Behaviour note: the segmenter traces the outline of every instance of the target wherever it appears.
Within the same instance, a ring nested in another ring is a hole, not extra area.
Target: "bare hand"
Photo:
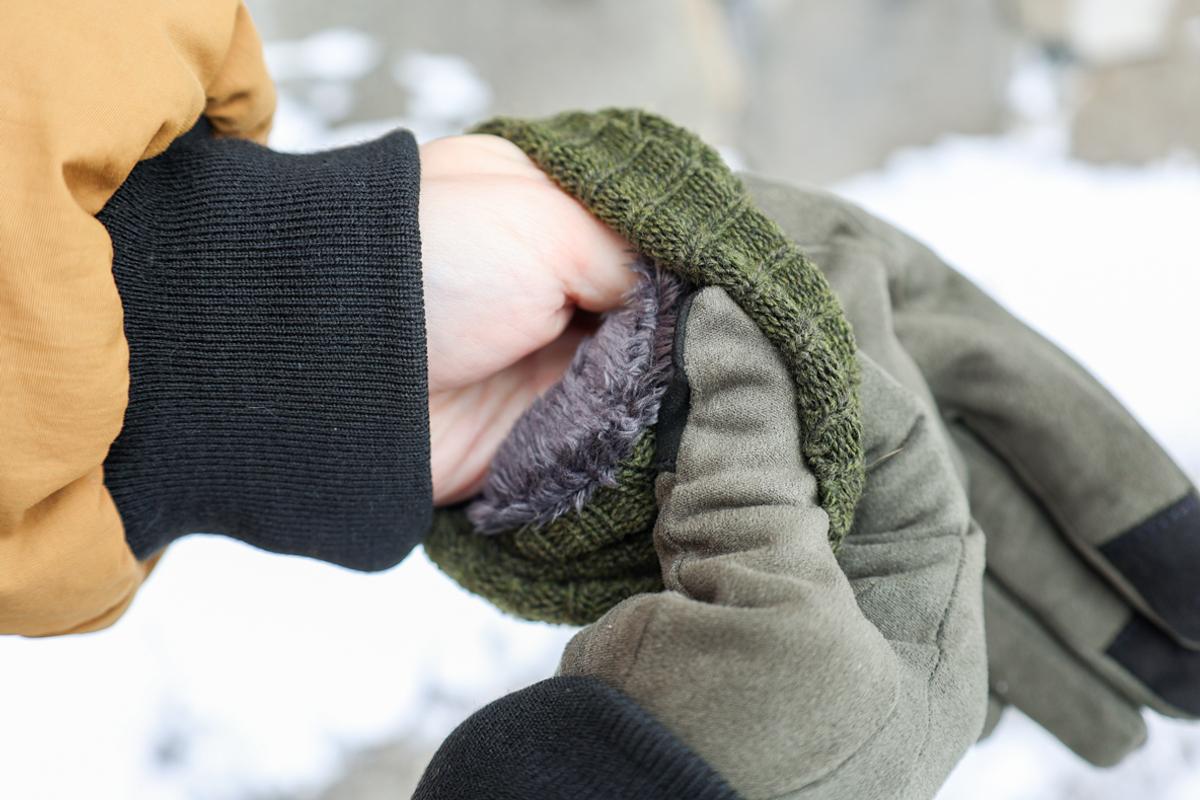
[[[435,139],[421,146],[420,222],[429,368],[429,398],[433,500],[438,505],[455,502],[479,492],[498,445],[537,396],[562,377],[589,325],[576,311],[600,312],[619,306],[636,279],[628,265],[636,256],[629,244],[554,183],[517,146],[497,136],[474,134]]]

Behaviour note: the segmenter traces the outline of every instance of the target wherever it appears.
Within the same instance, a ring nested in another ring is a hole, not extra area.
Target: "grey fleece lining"
[[[683,285],[679,278],[640,259],[630,266],[642,277],[626,296],[626,304],[605,314],[594,334],[582,342],[563,378],[549,389],[519,418],[495,455],[481,495],[467,506],[467,515],[479,533],[494,534],[531,524],[543,525],[572,509],[580,510],[595,490],[603,485],[615,486],[617,465],[630,454],[640,434],[655,423],[662,397],[673,371],[671,356],[675,326]]]

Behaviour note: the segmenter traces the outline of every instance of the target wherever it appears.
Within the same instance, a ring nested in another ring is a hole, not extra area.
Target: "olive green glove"
[[[853,526],[835,558],[828,540],[829,517],[818,501],[818,485],[802,455],[795,389],[783,357],[721,287],[696,291],[675,334],[676,380],[685,377],[690,401],[681,404],[683,419],[659,416],[660,449],[655,491],[660,511],[653,532],[667,590],[628,597],[575,636],[564,653],[559,674],[597,676],[636,700],[721,773],[744,798],[836,798],[840,800],[931,798],[983,726],[987,701],[981,591],[984,543],[927,405],[860,353],[867,478]]]
[[[1200,715],[1200,599],[1200,504],[1190,481],[1110,393],[1068,356],[1016,319],[920,243],[850,204],[824,192],[742,175],[756,201],[823,270],[852,321],[859,346],[897,376],[925,379],[956,448],[961,477],[969,486],[970,511],[987,535],[985,606],[993,718],[1003,702],[1017,706],[1081,756],[1098,765],[1113,764],[1145,740],[1142,706],[1180,718]],[[1084,302],[1086,286],[1065,301]]]

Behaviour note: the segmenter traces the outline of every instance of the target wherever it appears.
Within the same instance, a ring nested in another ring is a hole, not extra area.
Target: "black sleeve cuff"
[[[595,678],[558,676],[496,700],[467,719],[447,739],[434,756],[415,793],[414,800],[472,800],[482,797],[506,800],[738,800],[738,796],[716,771],[629,697]]]
[[[104,462],[105,481],[121,516],[132,552],[142,560],[181,535],[194,532],[222,533],[267,550],[312,557],[358,569],[384,569],[400,561],[428,532],[432,515],[425,327],[418,223],[419,153],[412,133],[402,129],[364,144],[313,154],[283,154],[247,141],[214,138],[204,120],[160,156],[140,163],[98,216],[113,240],[115,280],[121,297],[130,356],[129,402],[122,430]]]

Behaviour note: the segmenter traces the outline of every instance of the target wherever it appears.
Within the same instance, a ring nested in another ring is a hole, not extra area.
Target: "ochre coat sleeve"
[[[126,544],[121,521],[103,482],[102,464],[123,423],[129,382],[128,349],[123,332],[122,305],[112,275],[112,245],[96,215],[140,160],[157,155],[205,114],[221,134],[261,140],[267,135],[275,100],[256,32],[246,9],[238,0],[47,0],[5,2],[0,33],[0,633],[45,635],[96,630],[121,616],[155,559],[139,563]]]

